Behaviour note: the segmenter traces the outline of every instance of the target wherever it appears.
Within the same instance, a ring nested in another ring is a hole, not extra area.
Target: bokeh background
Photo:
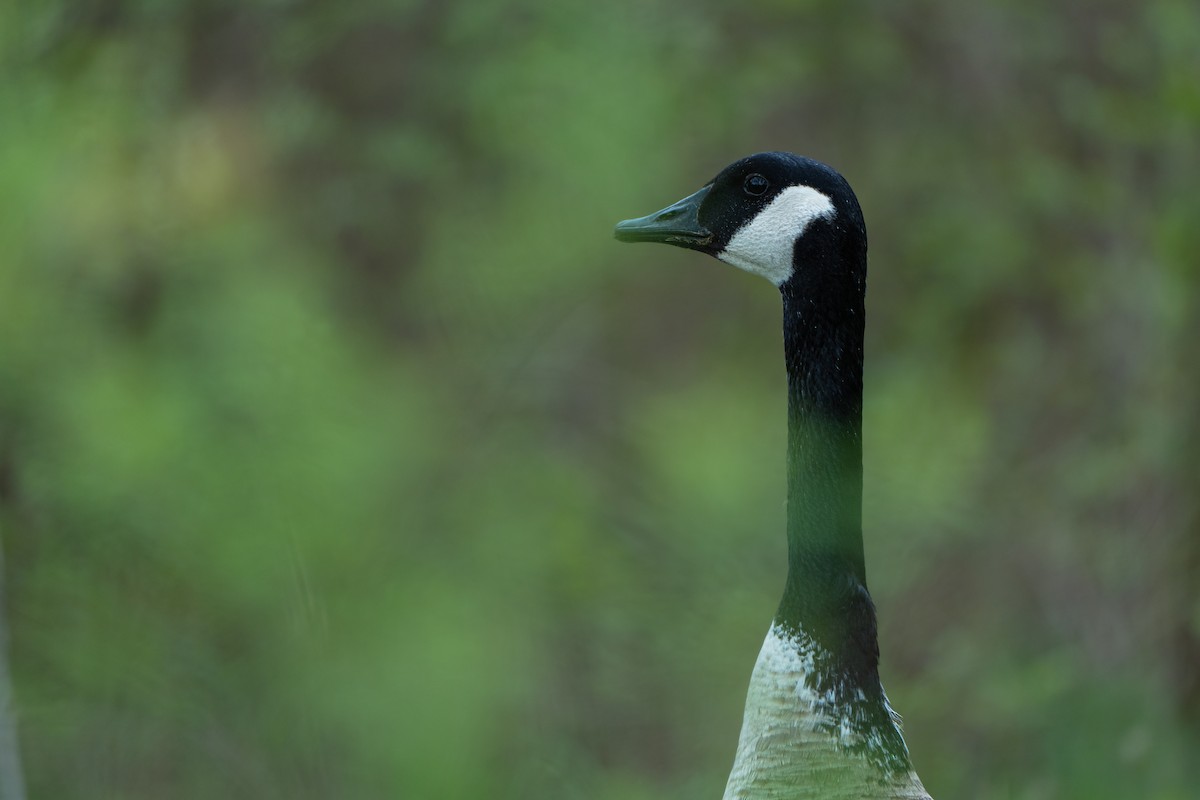
[[[888,686],[925,784],[940,798],[1195,798],[1200,774],[1200,7],[1192,0],[1016,2],[771,0],[240,1],[84,0],[0,5],[0,516],[9,661],[29,798],[718,798],[737,742],[746,679],[784,581],[784,390],[777,295],[766,283],[689,252],[614,243],[611,225],[687,195],[737,156],[787,149],[831,162],[856,186],[871,234],[866,414],[866,545]]]

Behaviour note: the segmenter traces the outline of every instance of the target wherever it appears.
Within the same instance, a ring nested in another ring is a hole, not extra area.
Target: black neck
[[[885,703],[878,671],[879,656],[875,611],[866,584],[861,518],[862,482],[862,382],[865,309],[866,241],[860,217],[855,225],[816,224],[797,242],[795,262],[803,268],[781,287],[784,316],[784,344],[788,384],[788,491],[787,524],[789,567],[786,588],[775,620],[793,633],[808,636],[819,645],[808,680],[817,693],[850,710],[844,715],[862,736],[862,748],[883,771],[901,773],[911,769],[907,749]]]
[[[787,522],[789,573],[778,619],[808,634],[827,649],[845,670],[877,683],[874,612],[867,594],[861,522],[862,480],[862,383],[866,258],[865,241],[846,241],[846,233],[832,225],[808,232],[797,244],[797,262],[805,267],[781,287],[784,316],[784,344],[788,384],[788,493]]]

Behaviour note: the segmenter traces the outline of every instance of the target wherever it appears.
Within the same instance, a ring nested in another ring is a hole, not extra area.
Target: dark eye
[[[748,194],[756,196],[764,194],[767,190],[769,186],[768,180],[763,176],[759,174],[752,174],[747,176],[744,182],[744,191]]]

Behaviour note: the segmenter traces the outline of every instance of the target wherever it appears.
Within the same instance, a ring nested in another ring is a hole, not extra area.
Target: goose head
[[[830,167],[811,159],[779,151],[751,155],[728,166],[698,191],[653,214],[620,222],[615,228],[616,239],[628,242],[660,242],[703,252],[747,272],[764,277],[782,290],[792,284],[809,282],[815,277],[839,274],[857,288],[865,285],[866,234],[858,201],[844,178]]]

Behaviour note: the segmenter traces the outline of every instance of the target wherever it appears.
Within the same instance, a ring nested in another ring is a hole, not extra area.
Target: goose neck
[[[782,610],[785,620],[820,637],[836,621],[828,617],[838,609],[846,607],[844,595],[866,585],[861,523],[862,481],[862,438],[863,299],[861,293],[842,298],[840,303],[784,290],[784,339],[788,387],[787,528],[789,551],[789,577]]]

